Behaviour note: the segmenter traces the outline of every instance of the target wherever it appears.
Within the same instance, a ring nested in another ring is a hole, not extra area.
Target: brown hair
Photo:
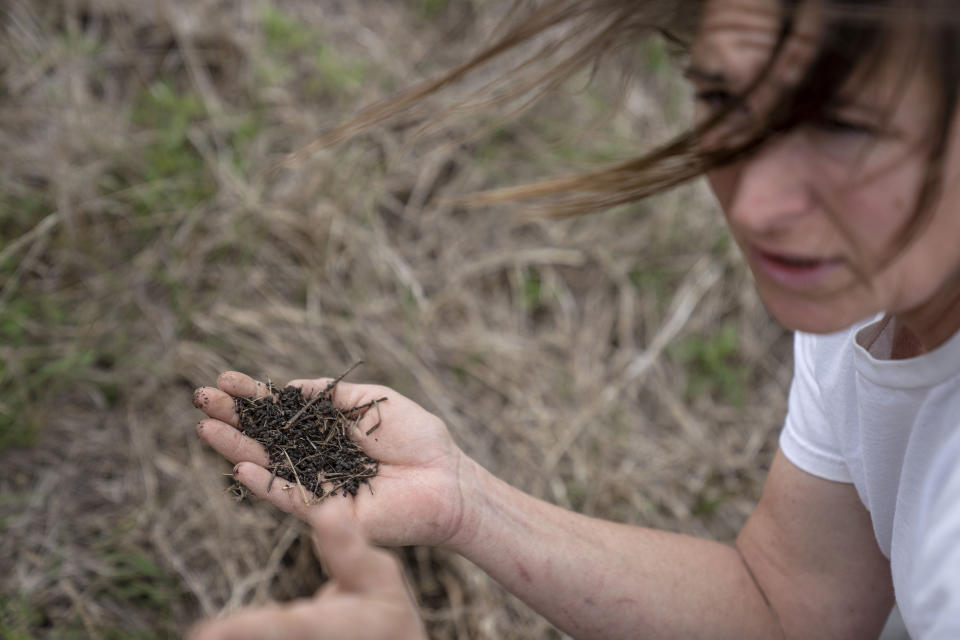
[[[855,69],[881,55],[888,43],[897,36],[906,16],[912,18],[929,49],[927,57],[941,92],[937,119],[930,128],[929,172],[916,202],[916,212],[893,253],[910,243],[939,192],[944,154],[960,83],[960,29],[951,0],[824,0],[825,23],[818,51],[797,85],[781,95],[762,125],[749,139],[704,149],[699,141],[739,106],[737,101],[669,142],[637,158],[596,171],[480,193],[467,198],[469,202],[490,204],[511,200],[533,200],[555,217],[600,210],[641,199],[696,178],[709,169],[733,162],[802,123],[822,119]],[[626,43],[656,32],[683,48],[689,44],[702,8],[703,0],[554,0],[540,3],[516,0],[500,37],[466,62],[444,74],[368,108],[288,159],[290,163],[322,146],[333,144],[394,117],[509,51],[513,51],[556,29],[577,36],[565,55],[533,80],[516,83],[507,98],[530,92],[540,95],[580,70],[595,65]],[[738,101],[742,100],[766,77],[793,31],[793,18],[804,0],[781,0],[782,26],[777,43],[765,67]],[[518,71],[555,52],[558,42],[550,40],[514,68]]]

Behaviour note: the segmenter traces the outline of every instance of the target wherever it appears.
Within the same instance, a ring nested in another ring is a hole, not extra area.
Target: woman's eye
[[[700,102],[713,109],[720,109],[728,106],[734,101],[734,96],[728,91],[720,89],[711,89],[698,92],[695,95],[695,99]]]
[[[817,120],[816,126],[822,130],[827,132],[834,133],[860,135],[871,135],[877,132],[876,127],[868,124],[857,122],[834,116],[825,115]]]

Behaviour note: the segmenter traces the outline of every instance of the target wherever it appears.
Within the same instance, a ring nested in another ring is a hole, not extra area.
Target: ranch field
[[[198,441],[191,391],[233,368],[272,381],[336,375],[363,359],[350,381],[389,384],[442,418],[464,451],[513,485],[559,505],[595,516],[732,541],[757,499],[782,420],[792,361],[789,335],[767,317],[704,184],[698,182],[640,203],[575,218],[534,220],[521,205],[466,206],[458,196],[603,166],[650,150],[690,123],[689,94],[662,39],[640,40],[604,67],[579,71],[534,105],[509,94],[497,105],[482,104],[475,94],[520,58],[499,59],[422,104],[345,142],[315,151],[279,169],[277,163],[363,107],[462,62],[502,26],[510,1],[452,0],[6,0],[0,11],[0,638],[176,639],[196,620],[240,607],[311,595],[325,580],[300,522],[231,489],[230,465]],[[430,548],[398,548],[433,638],[557,638],[563,635],[464,559]],[[624,83],[619,63],[625,59],[635,73]]]

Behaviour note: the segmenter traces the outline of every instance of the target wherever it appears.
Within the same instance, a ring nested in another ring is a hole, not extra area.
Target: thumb
[[[396,557],[385,551],[371,546],[359,530],[346,498],[340,499],[332,496],[327,500],[311,509],[309,518],[315,550],[324,562],[331,577],[342,591],[374,591],[395,583],[403,584],[402,572]]]

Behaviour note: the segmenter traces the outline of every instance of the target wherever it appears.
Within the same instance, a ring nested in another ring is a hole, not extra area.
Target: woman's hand
[[[309,517],[316,552],[324,560],[331,579],[313,598],[288,604],[241,611],[222,620],[207,622],[192,631],[188,637],[192,640],[260,640],[272,638],[295,640],[316,640],[350,638],[361,640],[420,640],[426,638],[426,633],[396,558],[387,552],[371,547],[354,526],[348,504],[340,499],[327,501],[310,510]]]
[[[367,411],[351,431],[351,436],[367,454],[380,461],[379,474],[353,498],[331,497],[329,501],[345,501],[361,533],[377,545],[443,545],[450,542],[461,527],[464,511],[462,488],[464,471],[471,463],[455,445],[442,421],[405,397],[386,387],[338,382],[332,393],[334,404],[343,410],[385,398]],[[239,432],[234,397],[264,396],[269,392],[266,385],[238,372],[226,372],[218,378],[218,389],[203,386],[194,393],[194,404],[209,416],[197,425],[200,437],[236,465],[234,472],[236,478],[260,497],[308,522],[319,505],[305,503],[299,491],[282,490],[283,482],[274,482],[268,493],[272,475],[265,467],[269,465],[268,452],[257,442]],[[324,391],[331,379],[291,380],[290,385],[301,387],[306,397]],[[374,431],[366,434],[379,420],[381,425]]]

